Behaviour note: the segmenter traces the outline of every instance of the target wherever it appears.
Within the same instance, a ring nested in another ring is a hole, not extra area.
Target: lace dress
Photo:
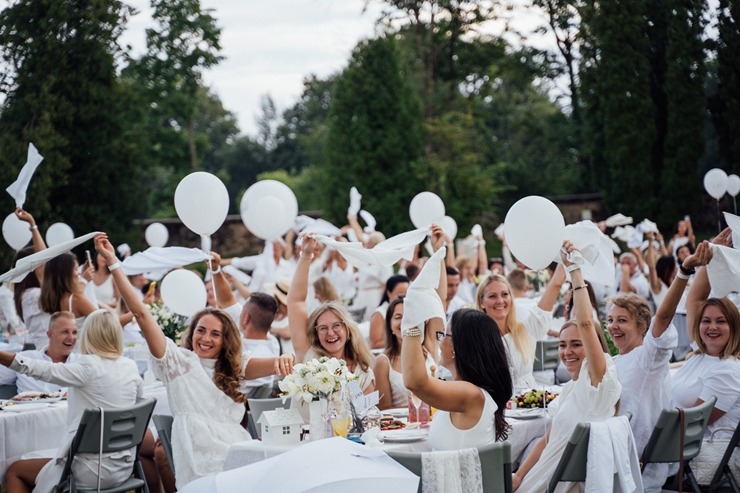
[[[165,353],[161,359],[152,357],[154,371],[158,378],[165,383],[170,407],[174,418],[172,434],[173,459],[176,473],[176,485],[179,490],[193,480],[203,476],[221,472],[230,444],[250,440],[250,436],[240,424],[245,412],[245,404],[237,403],[215,386],[213,380],[215,360],[201,359],[193,352],[177,346],[168,338]]]

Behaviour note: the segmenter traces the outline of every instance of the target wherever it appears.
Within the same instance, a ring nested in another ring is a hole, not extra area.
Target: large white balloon
[[[727,193],[734,197],[740,193],[740,176],[734,174],[728,175],[727,189]]]
[[[29,223],[22,221],[13,213],[12,213],[7,216],[3,222],[2,229],[3,236],[8,245],[15,250],[19,250],[25,247],[32,238],[32,234],[29,228]]]
[[[206,306],[207,300],[207,296],[205,286],[200,277],[192,271],[184,269],[177,269],[166,275],[161,284],[161,294],[164,304],[173,312],[183,316],[190,317]]]
[[[45,237],[47,246],[51,247],[70,241],[74,240],[74,233],[71,227],[64,223],[59,222],[53,224],[47,229]]]
[[[179,218],[190,230],[200,235],[209,236],[217,231],[223,223],[228,212],[229,202],[228,192],[222,181],[214,175],[206,172],[194,172],[183,178],[178,185],[174,197],[174,204]]]
[[[240,211],[242,219],[245,225],[254,235],[264,239],[274,239],[286,233],[293,225],[298,213],[298,203],[294,193],[287,185],[276,180],[262,180],[249,187],[243,196],[240,203]],[[248,219],[265,215],[269,216],[264,222],[272,219],[276,224],[261,229],[263,220],[262,216],[256,221]],[[257,207],[261,200],[267,197],[275,198],[277,202],[269,201],[259,207],[257,211],[251,209]],[[265,204],[279,205],[278,210],[272,211],[265,209]],[[252,228],[258,229],[256,233]],[[270,238],[264,238],[269,234]]]
[[[437,225],[441,227],[446,235],[453,241],[455,239],[458,231],[458,227],[456,221],[452,217],[448,216],[444,216],[436,221]]]
[[[247,227],[252,234],[264,240],[273,240],[283,235],[293,225],[288,211],[281,200],[273,196],[266,196],[261,198],[255,203],[246,208],[244,220]]]
[[[516,202],[507,213],[504,224],[506,241],[511,251],[519,260],[532,269],[539,270],[546,267],[557,258],[559,250],[565,237],[565,225],[563,216],[557,206],[547,199],[539,196],[528,196]]]
[[[147,243],[150,247],[165,247],[167,243],[169,234],[166,226],[161,223],[156,222],[151,224],[146,228],[145,233],[145,239]]]
[[[445,216],[445,207],[443,201],[439,196],[432,192],[425,191],[418,194],[412,199],[409,208],[409,215],[412,222],[416,228],[421,228],[426,227],[439,220]]]
[[[717,200],[721,199],[727,191],[728,187],[728,177],[725,171],[719,168],[715,168],[710,170],[705,174],[703,183],[708,194]]]

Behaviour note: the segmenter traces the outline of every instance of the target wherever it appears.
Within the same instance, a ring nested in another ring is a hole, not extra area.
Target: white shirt
[[[446,313],[448,321],[452,314],[456,311],[469,305],[470,304],[456,294],[457,295],[451,299],[448,305]]]
[[[4,282],[0,287],[0,327],[5,328],[9,327],[13,329],[20,328],[22,323],[16,311],[14,303],[14,296],[13,291],[10,290]]]
[[[530,341],[528,354],[524,355],[520,352],[510,333],[505,334],[503,338],[509,358],[514,389],[536,388],[537,383],[533,375],[533,367],[535,356],[536,342],[545,336],[551,324],[552,316],[550,312],[535,307],[527,318],[522,321],[529,336]]]
[[[10,385],[15,384],[19,393],[29,391],[51,392],[60,391],[66,391],[67,387],[55,383],[39,380],[29,375],[22,373],[18,373],[4,366],[0,366],[0,385]],[[28,359],[45,361],[52,363],[51,359],[46,353],[47,347],[44,347],[40,350],[19,351],[18,355]],[[77,361],[81,355],[73,352],[68,357],[64,364],[72,363]]]
[[[267,339],[250,339],[242,338],[243,351],[245,353],[245,361],[252,357],[261,358],[271,358],[280,356],[280,345],[277,339],[274,335],[267,333]],[[263,386],[272,385],[275,377],[271,375],[255,379],[245,381],[243,389],[248,394],[250,390]]]

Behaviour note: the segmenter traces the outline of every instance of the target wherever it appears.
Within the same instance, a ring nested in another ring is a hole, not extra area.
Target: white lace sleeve
[[[165,352],[162,358],[157,358],[152,355],[150,357],[153,370],[158,379],[164,382],[168,382],[190,371],[194,364],[200,364],[197,355],[183,348],[178,348],[172,340],[168,338],[166,342],[166,347]]]

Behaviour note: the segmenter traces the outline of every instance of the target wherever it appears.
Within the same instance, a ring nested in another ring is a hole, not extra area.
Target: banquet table
[[[266,444],[259,440],[251,440],[232,444],[228,452],[224,465],[224,470],[229,470],[251,464],[285,453],[307,442],[301,442],[289,444]],[[532,441],[544,435],[551,419],[545,413],[533,419],[524,419],[506,418],[512,427],[507,441],[511,444],[511,459],[515,462]],[[430,443],[426,438],[416,441],[403,443],[386,441],[381,445],[381,449],[387,451],[393,450],[398,451],[423,452],[432,451]]]
[[[4,482],[6,470],[13,462],[20,459],[23,455],[36,451],[56,450],[62,442],[67,426],[67,401],[60,401],[39,409],[31,409],[21,412],[0,410],[0,483]],[[164,385],[159,384],[145,387],[145,396],[157,398],[154,414],[171,414]],[[18,409],[24,405],[17,405]]]

